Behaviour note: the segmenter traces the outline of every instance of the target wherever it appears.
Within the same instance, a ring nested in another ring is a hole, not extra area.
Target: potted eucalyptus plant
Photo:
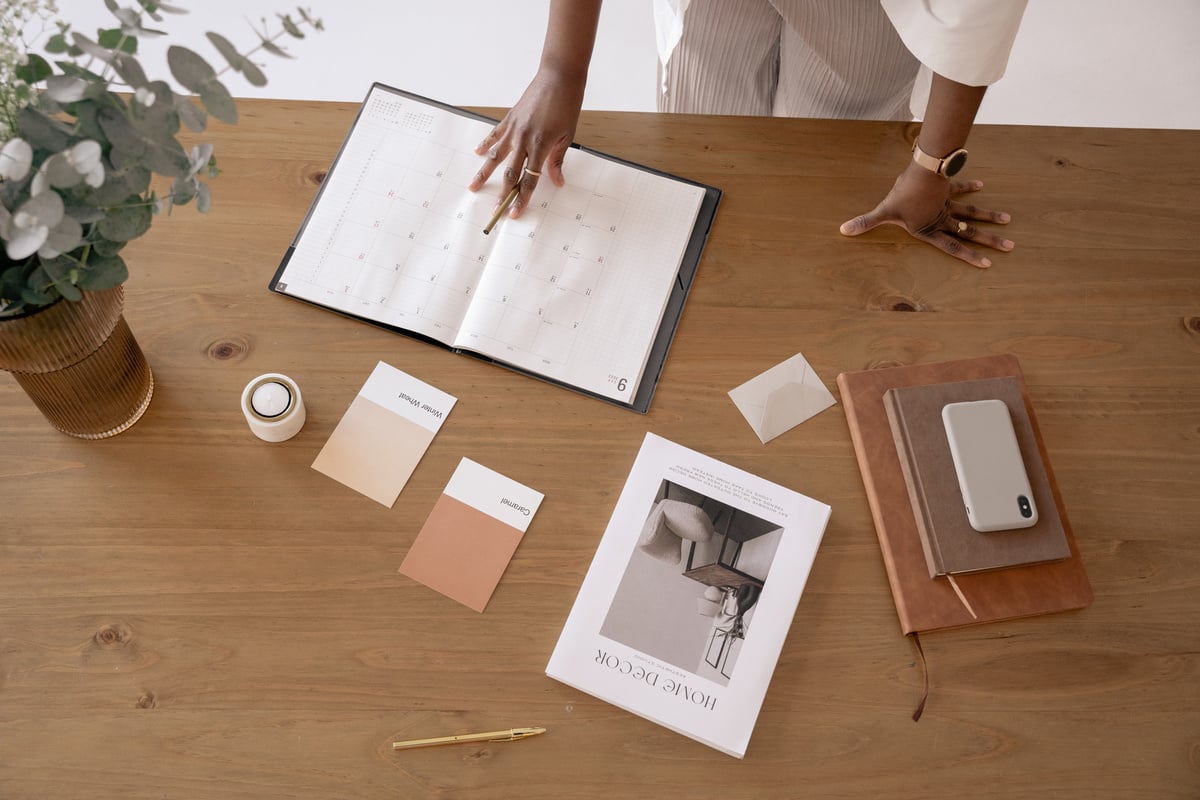
[[[321,21],[304,8],[254,27],[255,43],[244,52],[218,33],[205,34],[223,62],[220,72],[194,51],[173,43],[165,52],[172,81],[149,78],[139,60],[139,41],[168,35],[158,28],[167,16],[187,11],[155,0],[137,0],[133,7],[103,0],[115,22],[90,38],[59,19],[53,0],[0,0],[0,369],[11,372],[45,416],[60,431],[84,438],[100,438],[124,431],[143,414],[153,393],[153,375],[123,316],[123,285],[129,274],[122,252],[127,243],[146,233],[159,212],[193,202],[201,213],[208,210],[212,201],[206,181],[219,173],[211,144],[185,148],[179,137],[184,131],[203,132],[210,117],[229,125],[238,122],[236,102],[220,79],[230,71],[257,87],[267,82],[256,57],[261,53],[286,56],[279,40],[323,29]],[[166,186],[161,196],[152,186]]]

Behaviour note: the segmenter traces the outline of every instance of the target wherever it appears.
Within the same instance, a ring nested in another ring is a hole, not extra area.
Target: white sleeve
[[[938,74],[962,84],[986,87],[1002,78],[1028,0],[881,0],[881,4],[904,43],[923,65]]]

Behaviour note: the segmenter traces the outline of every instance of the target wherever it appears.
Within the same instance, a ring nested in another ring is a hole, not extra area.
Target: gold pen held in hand
[[[518,182],[510,191],[501,203],[483,230],[484,235],[489,234],[498,222],[500,218],[509,208],[519,193],[520,184]]]
[[[393,742],[393,749],[398,750],[429,746],[485,741],[513,741],[547,732],[545,727],[520,727],[507,730],[439,737]]]

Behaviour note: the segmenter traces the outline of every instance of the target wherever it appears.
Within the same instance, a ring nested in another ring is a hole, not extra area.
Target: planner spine
[[[933,534],[933,525],[929,501],[916,460],[903,407],[895,391],[889,390],[883,394],[884,405],[889,421],[915,522],[931,578],[947,574],[936,539]]]

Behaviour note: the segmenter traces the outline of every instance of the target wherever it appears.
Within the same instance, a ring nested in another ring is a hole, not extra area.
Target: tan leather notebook
[[[1017,379],[1010,377],[996,378],[893,388],[884,392],[884,403],[930,576],[953,575],[1065,559],[1071,554]],[[969,523],[941,413],[945,404],[990,399],[1001,400],[1008,409],[1032,493],[1033,505],[1038,511],[1037,522],[1028,528],[979,532]]]
[[[1081,560],[1016,358],[1008,354],[947,362],[839,374],[837,381],[902,629],[907,634],[1086,607],[1094,597]],[[884,403],[884,393],[894,388],[1010,376],[1016,380],[1071,554],[1069,558],[1055,562],[970,573],[957,577],[958,584],[970,598],[977,617],[973,619],[947,580],[930,578]]]

